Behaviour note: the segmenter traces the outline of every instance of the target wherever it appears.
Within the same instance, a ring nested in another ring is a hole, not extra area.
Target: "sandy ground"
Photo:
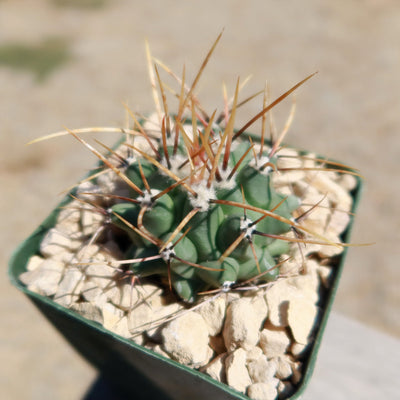
[[[145,62],[144,39],[148,38],[154,54],[179,73],[185,63],[189,82],[193,79],[197,67],[221,29],[226,29],[199,87],[199,96],[207,110],[221,109],[221,82],[225,81],[232,94],[237,76],[254,75],[243,94],[250,94],[263,88],[265,80],[269,81],[273,95],[277,96],[316,69],[320,73],[297,92],[297,113],[286,143],[338,159],[361,170],[365,178],[365,189],[353,233],[353,242],[377,242],[373,246],[352,248],[349,254],[335,304],[335,310],[395,336],[400,336],[399,254],[398,175],[400,149],[398,141],[400,92],[398,39],[400,35],[400,8],[395,0],[378,0],[321,2],[316,0],[290,1],[210,1],[193,2],[165,1],[139,2],[119,0],[85,0],[86,7],[77,7],[75,1],[1,0],[0,5],[0,49],[11,43],[35,48],[48,39],[62,40],[66,45],[67,61],[58,63],[47,75],[40,77],[33,68],[14,68],[0,61],[0,146],[2,195],[0,199],[2,230],[0,234],[1,258],[4,271],[0,284],[0,310],[3,320],[0,329],[0,354],[3,361],[0,365],[0,387],[8,399],[70,399],[79,398],[95,374],[61,339],[23,296],[9,284],[6,275],[6,265],[13,250],[44,218],[60,199],[60,192],[78,179],[95,160],[70,137],[27,147],[25,143],[39,136],[60,130],[64,126],[72,128],[97,125],[124,125],[123,100],[135,111],[146,112],[153,110]],[[247,105],[240,113],[238,125],[260,110],[260,100]],[[288,100],[276,113],[276,125],[281,129],[291,104]],[[66,390],[64,382],[76,382]]]

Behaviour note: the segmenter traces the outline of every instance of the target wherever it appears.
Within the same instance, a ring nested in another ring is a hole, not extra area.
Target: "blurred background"
[[[91,126],[124,126],[124,101],[135,111],[145,113],[154,110],[147,73],[144,42],[148,38],[153,54],[180,74],[185,63],[188,82],[192,81],[202,60],[223,27],[224,33],[198,87],[198,94],[206,110],[222,109],[222,82],[226,82],[230,95],[234,90],[237,77],[253,76],[243,93],[243,98],[263,88],[266,79],[275,98],[315,70],[320,72],[296,92],[297,112],[286,142],[342,161],[360,170],[365,177],[365,188],[353,231],[353,242],[376,242],[373,246],[350,249],[334,307],[336,311],[391,335],[400,337],[399,244],[400,237],[399,182],[400,36],[400,9],[396,0],[337,0],[329,3],[313,0],[204,1],[48,0],[0,0],[0,175],[1,185],[0,208],[2,225],[0,245],[3,277],[0,281],[0,310],[3,320],[0,326],[0,387],[7,399],[74,399],[81,398],[96,373],[79,358],[38,313],[23,295],[10,285],[6,276],[6,266],[13,249],[34,230],[61,198],[60,192],[79,179],[96,160],[70,136],[30,146],[24,146],[31,139],[63,129]],[[243,107],[238,117],[238,125],[260,110],[262,100],[258,99]],[[278,129],[283,127],[291,103],[290,99],[278,107],[275,114]],[[103,139],[111,143],[117,138],[109,136]]]

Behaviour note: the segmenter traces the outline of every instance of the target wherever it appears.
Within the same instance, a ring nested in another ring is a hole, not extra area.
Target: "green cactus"
[[[191,87],[186,88],[182,77],[178,111],[173,115],[169,114],[164,86],[157,68],[150,74],[157,111],[156,122],[142,123],[128,110],[134,121],[134,129],[105,128],[109,131],[124,132],[128,138],[121,145],[127,155],[117,167],[110,159],[117,153],[111,149],[108,157],[104,156],[77,135],[78,131],[67,131],[99,157],[107,171],[111,170],[129,186],[130,196],[123,197],[110,193],[102,194],[106,224],[114,232],[125,235],[124,244],[125,258],[123,272],[137,278],[153,277],[168,285],[184,301],[193,301],[198,293],[216,289],[226,290],[242,282],[265,283],[276,279],[279,274],[279,257],[288,253],[290,241],[307,243],[307,239],[301,239],[302,232],[315,237],[308,243],[336,244],[302,227],[297,211],[301,201],[293,195],[284,196],[274,189],[274,177],[278,171],[277,156],[284,133],[269,145],[265,144],[265,114],[313,75],[307,77],[268,105],[264,99],[263,109],[238,131],[234,130],[235,118],[238,107],[239,79],[232,102],[225,101],[225,110],[219,117],[207,116],[193,93],[202,72],[219,39],[220,35],[209,52]],[[254,145],[244,131],[260,118],[263,122],[260,145]],[[290,239],[287,234],[290,230],[295,236]],[[89,178],[95,180],[98,173]],[[157,81],[161,98],[156,88]]]
[[[275,279],[280,270],[276,266],[276,257],[288,250],[287,242],[262,236],[256,233],[279,235],[288,232],[292,226],[280,220],[291,220],[293,211],[300,205],[294,196],[284,197],[273,189],[271,169],[258,167],[253,158],[244,161],[241,169],[228,178],[240,151],[245,152],[243,147],[235,152],[226,153],[226,170],[221,160],[214,169],[220,178],[209,179],[212,171],[199,178],[193,175],[193,184],[174,186],[164,169],[153,168],[148,164],[144,169],[145,159],[140,157],[128,167],[126,173],[143,193],[132,191],[132,198],[136,202],[121,202],[111,206],[112,222],[126,231],[132,242],[130,252],[134,261],[130,266],[131,273],[140,277],[155,275],[167,277],[178,295],[186,300],[191,300],[194,293],[258,277],[261,282]],[[170,164],[182,163],[182,155],[177,152],[174,157],[173,151],[167,156]],[[183,138],[179,136],[177,145],[183,147]],[[161,138],[156,149],[162,154]],[[265,216],[261,210],[270,211],[272,216]],[[264,159],[269,157],[266,152],[259,156]],[[166,162],[166,155],[161,159],[161,165]],[[132,226],[138,227],[138,231],[133,231]],[[142,237],[138,232],[146,232]],[[156,196],[164,191],[161,197]]]

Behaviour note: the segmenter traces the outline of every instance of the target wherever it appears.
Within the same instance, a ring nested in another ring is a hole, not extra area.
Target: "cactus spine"
[[[298,241],[286,235],[291,230],[298,238],[301,233],[314,234],[302,226],[296,213],[300,203],[294,195],[284,196],[274,189],[274,176],[279,172],[277,156],[284,133],[269,146],[264,143],[264,128],[259,145],[255,145],[243,132],[260,118],[265,122],[265,114],[313,75],[306,78],[268,105],[264,104],[263,110],[240,129],[234,130],[236,112],[238,108],[239,80],[231,103],[226,101],[225,110],[219,117],[206,115],[194,94],[195,87],[220,37],[219,36],[209,52],[191,87],[187,88],[182,77],[178,110],[173,116],[169,113],[164,86],[157,67],[150,73],[157,111],[155,124],[139,122],[133,113],[134,129],[126,130],[127,140],[121,145],[127,155],[117,167],[110,160],[117,152],[110,151],[109,157],[105,157],[77,135],[78,131],[68,131],[99,157],[106,169],[111,170],[128,185],[130,192],[128,196],[118,196],[112,193],[103,193],[104,212],[107,216],[107,227],[123,236],[125,259],[121,265],[123,271],[136,279],[151,277],[165,283],[184,301],[193,301],[199,293],[215,289],[225,290],[242,282],[264,283],[275,280],[279,273],[279,256],[288,253],[289,243]],[[313,243],[334,244],[315,233]]]

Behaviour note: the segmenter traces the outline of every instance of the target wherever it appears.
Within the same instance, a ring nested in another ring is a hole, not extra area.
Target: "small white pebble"
[[[238,348],[227,356],[225,360],[226,376],[227,381],[228,385],[241,392],[245,393],[247,388],[252,382],[247,369],[246,364],[246,352],[243,348]]]
[[[272,359],[270,362],[275,364],[276,366],[276,374],[275,376],[281,380],[285,380],[289,378],[292,374],[292,370],[290,361],[291,361],[288,356],[284,355],[280,356]]]
[[[287,279],[283,279],[274,283],[271,287],[267,289],[265,296],[268,307],[269,312],[268,317],[269,321],[276,327],[286,327],[288,324],[287,317],[287,313],[288,303],[291,298],[298,296],[298,290],[293,286],[288,283]]]
[[[354,189],[357,185],[357,180],[355,176],[354,175],[346,174],[341,174],[338,181],[339,185],[348,191],[350,191]]]
[[[129,338],[132,336],[128,328],[128,318],[125,316],[123,316],[120,320],[116,322],[114,326],[112,327],[112,331],[117,334],[125,338]]]
[[[123,317],[123,312],[110,303],[106,303],[102,308],[103,324],[106,329],[113,331],[115,328],[117,324]]]
[[[209,337],[207,326],[200,314],[193,312],[189,312],[170,322],[163,328],[161,333],[163,341],[163,349],[175,360],[184,365],[195,367],[199,367],[207,364],[212,356],[212,351],[208,345]]]
[[[265,355],[261,355],[258,359],[251,361],[247,364],[248,370],[253,383],[262,382],[266,383],[270,381],[274,376],[277,370],[277,364],[274,362],[270,362]]]
[[[246,349],[249,349],[258,343],[260,329],[264,319],[267,317],[267,307],[265,301],[261,298],[256,299],[244,297],[237,300],[232,301],[228,307],[223,333],[226,348],[231,351],[239,347]]]
[[[129,284],[124,284],[119,288],[120,290],[120,300],[118,304],[117,305],[121,308],[127,311],[131,309],[136,305],[140,298],[139,299],[138,291],[136,287]]]
[[[81,293],[84,299],[88,301],[101,308],[107,301],[107,297],[104,292],[103,289],[97,286],[96,283],[91,280],[86,280],[83,284],[82,286]]]
[[[336,236],[339,235],[344,232],[344,231],[347,227],[350,221],[350,216],[348,213],[344,212],[341,210],[333,210],[328,220],[327,231]],[[350,211],[348,210],[343,210],[346,211]]]
[[[254,346],[252,347],[246,351],[247,358],[247,362],[253,361],[263,356],[263,353],[261,348],[257,346]]]
[[[266,383],[259,382],[251,384],[248,388],[247,395],[253,400],[274,400],[276,399],[278,394],[277,389],[278,382],[277,381],[276,385],[267,383]]]
[[[146,332],[146,335],[157,341],[161,340],[160,329],[158,329],[162,324],[164,320],[175,315],[182,309],[182,305],[178,303],[164,304],[164,299],[162,295],[162,291],[157,287],[153,285],[144,285],[140,286],[137,286],[137,292],[133,295],[138,295],[138,299],[132,309],[129,309],[128,318],[130,332],[135,334],[139,331]]]
[[[64,234],[63,234],[56,229],[52,227],[47,233],[44,237],[40,245],[40,252],[44,257],[49,258],[54,257],[62,253],[71,249],[72,242],[70,238]]]
[[[84,270],[86,277],[93,282],[99,287],[103,289],[109,286],[116,272],[115,269],[106,264],[99,262],[99,263],[88,265]]]
[[[27,271],[32,271],[39,267],[40,265],[44,260],[42,257],[35,255],[29,259],[26,267]]]
[[[225,318],[226,304],[225,297],[221,296],[214,300],[206,302],[196,311],[202,316],[208,327],[210,335],[214,336],[219,334],[222,330]]]
[[[80,269],[72,267],[66,269],[62,279],[59,284],[57,291],[54,296],[54,301],[66,307],[69,307],[75,302],[79,299],[84,279],[84,275],[82,273]]]
[[[276,357],[285,354],[288,348],[290,343],[290,339],[285,330],[275,330],[263,329],[260,335],[260,345],[265,355],[269,358]]]
[[[90,236],[96,233],[96,232],[104,223],[104,216],[101,214],[95,211],[95,209],[91,210],[88,210],[84,209],[82,210],[81,211],[81,226],[82,234],[85,236]]]
[[[71,309],[75,311],[84,317],[88,319],[98,323],[103,324],[103,317],[100,308],[93,304],[86,302],[79,302],[81,303],[76,303],[71,306]]]
[[[32,271],[28,271],[21,274],[19,278],[28,288],[30,290],[45,296],[51,296],[55,294],[58,288],[58,285],[61,279],[64,268],[64,264],[58,261],[50,259],[45,259],[40,265],[40,266]]]
[[[318,312],[317,306],[312,302],[306,299],[297,299],[289,301],[288,314],[288,320],[291,331],[296,342],[304,345],[308,344],[310,336],[315,324]]]
[[[220,382],[226,382],[225,364],[226,356],[227,358],[227,353],[222,353],[210,361],[207,365],[202,368],[201,367],[201,371],[207,374],[217,381]]]

